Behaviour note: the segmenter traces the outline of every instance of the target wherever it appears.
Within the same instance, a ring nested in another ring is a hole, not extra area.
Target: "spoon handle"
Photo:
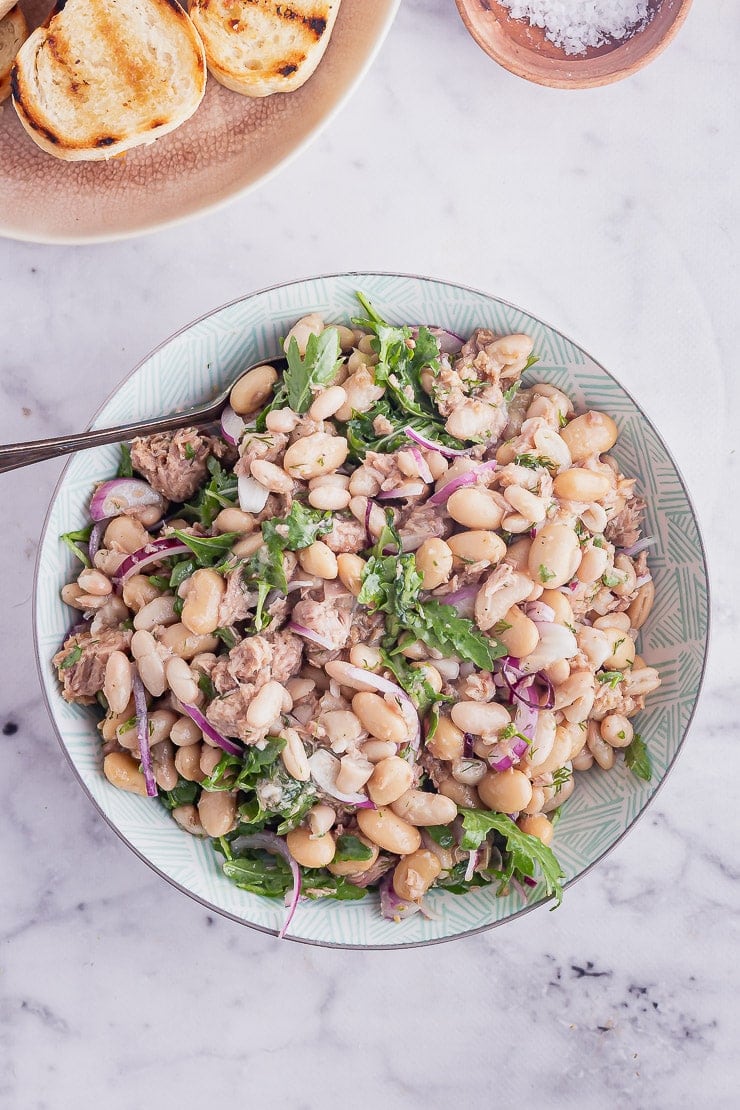
[[[206,423],[218,416],[223,405],[212,404],[177,413],[113,428],[96,430],[43,440],[24,442],[0,446],[0,474],[38,462],[63,456],[78,451],[105,444],[122,442],[138,435],[147,435],[169,430],[195,423]]]

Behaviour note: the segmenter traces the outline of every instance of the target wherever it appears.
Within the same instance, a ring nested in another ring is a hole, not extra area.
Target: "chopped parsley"
[[[72,668],[82,657],[83,650],[81,645],[77,644],[64,659],[59,666],[59,670],[66,670]]]
[[[120,460],[117,472],[117,477],[122,478],[129,478],[133,476],[133,468],[129,444],[123,443],[120,446]]]
[[[77,559],[87,568],[91,568],[91,561],[86,551],[79,547],[80,543],[88,544],[93,526],[91,523],[86,528],[65,533],[60,535],[60,539],[70,550]]]
[[[600,683],[608,684],[614,690],[624,677],[623,672],[616,670],[610,670],[612,671],[601,672],[596,675],[597,679]]]
[[[652,778],[652,767],[650,757],[645,743],[639,734],[635,734],[633,740],[624,750],[624,761],[629,770],[637,777],[646,782],[650,782]]]
[[[549,570],[545,564],[539,564],[538,574],[540,582],[544,584],[551,580],[555,577],[555,573]]]

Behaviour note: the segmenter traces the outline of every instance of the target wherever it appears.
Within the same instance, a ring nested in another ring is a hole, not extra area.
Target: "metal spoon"
[[[271,365],[280,373],[288,363],[284,358],[262,359],[248,367],[224,390],[211,402],[181,411],[173,414],[107,429],[92,430],[67,436],[0,446],[0,474],[25,466],[104,444],[122,442],[139,435],[148,435],[191,425],[201,426],[211,423],[220,417],[228,403],[230,393],[236,382],[251,370],[264,365]]]

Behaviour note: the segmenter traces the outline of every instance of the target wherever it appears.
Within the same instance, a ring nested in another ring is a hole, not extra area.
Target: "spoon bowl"
[[[262,366],[272,366],[280,373],[287,364],[287,359],[281,357],[274,359],[263,359],[248,366],[225,388],[212,401],[163,416],[110,428],[88,431],[67,436],[0,446],[0,473],[8,472],[37,462],[44,461],[105,444],[123,442],[140,435],[149,435],[188,426],[204,426],[219,419],[228,405],[231,392],[239,380],[252,370]]]

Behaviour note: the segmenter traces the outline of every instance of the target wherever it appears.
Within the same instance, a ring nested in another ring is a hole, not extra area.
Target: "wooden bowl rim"
[[[684,23],[694,0],[676,0],[664,21],[665,25],[659,38],[642,53],[635,55],[635,47],[649,30],[650,24],[629,39],[620,43],[604,54],[590,57],[562,54],[562,58],[554,59],[509,38],[503,27],[508,20],[501,20],[486,0],[455,0],[459,13],[468,31],[481,49],[491,58],[514,75],[546,87],[570,89],[594,88],[617,82],[636,73],[650,63],[669,45]],[[503,38],[509,42],[510,48],[502,51],[495,35],[489,38],[482,34],[470,14],[470,8],[475,1],[480,4],[481,14],[488,13]],[[660,0],[661,6],[671,7],[671,0]],[[633,56],[628,63],[622,64],[625,54]],[[558,72],[568,66],[568,72]]]

